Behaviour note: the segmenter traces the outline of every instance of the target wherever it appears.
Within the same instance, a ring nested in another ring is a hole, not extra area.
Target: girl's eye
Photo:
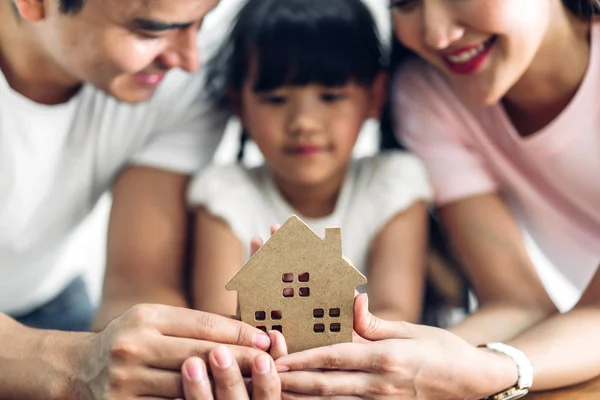
[[[408,12],[412,10],[417,4],[418,0],[390,0],[390,8],[400,10],[398,11],[404,12]]]
[[[264,95],[260,96],[260,101],[263,103],[274,105],[281,105],[285,104],[286,100],[286,97],[281,95]]]
[[[344,94],[340,93],[325,93],[321,95],[321,100],[328,103],[331,103],[342,100],[347,97]]]

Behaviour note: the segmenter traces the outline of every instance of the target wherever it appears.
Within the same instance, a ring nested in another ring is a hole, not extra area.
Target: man
[[[181,268],[185,243],[186,217],[183,196],[188,174],[208,161],[220,137],[204,135],[227,118],[204,105],[201,97],[202,73],[190,76],[174,68],[194,73],[199,63],[197,32],[205,15],[216,5],[217,0],[16,0],[0,2],[0,293],[0,398],[38,399],[97,398],[183,398],[180,370],[185,359],[196,354],[209,362],[216,385],[242,379],[234,359],[240,363],[242,370],[269,375],[271,386],[263,386],[268,393],[276,393],[277,378],[265,352],[271,342],[265,334],[235,321],[177,307],[144,305],[126,311],[133,304],[144,302],[185,306]],[[112,188],[113,202],[109,234],[106,297],[119,293],[118,302],[108,303],[103,308],[104,322],[120,314],[98,334],[32,330],[14,320],[43,329],[85,330],[91,321],[91,309],[78,271],[61,263],[68,237],[92,208],[101,194]],[[191,357],[182,370],[188,398],[196,398],[194,390],[201,361]],[[238,346],[218,347],[216,341]],[[225,396],[230,389],[216,392]]]

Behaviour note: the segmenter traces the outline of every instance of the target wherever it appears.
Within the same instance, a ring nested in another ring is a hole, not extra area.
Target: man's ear
[[[372,95],[371,110],[368,117],[379,119],[381,116],[386,98],[387,91],[388,75],[386,72],[380,72],[375,78],[373,82],[371,91]]]
[[[22,18],[28,21],[33,22],[37,22],[43,19],[45,15],[45,7],[44,0],[12,0],[14,3],[16,9],[19,13]]]

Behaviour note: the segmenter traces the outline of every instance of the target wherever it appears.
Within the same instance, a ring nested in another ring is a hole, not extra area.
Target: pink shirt
[[[524,138],[519,135],[501,105],[485,107],[470,107],[461,103],[441,74],[420,60],[411,61],[397,74],[394,90],[394,106],[397,136],[424,161],[434,188],[437,204],[442,205],[484,193],[499,192],[508,202],[515,215],[547,256],[579,289],[584,289],[593,275],[600,260],[600,22],[593,25],[590,64],[583,82],[572,101],[554,121],[533,135]]]

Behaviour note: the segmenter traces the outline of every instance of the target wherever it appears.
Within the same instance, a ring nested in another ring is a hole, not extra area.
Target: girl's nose
[[[304,102],[304,104],[297,104],[291,116],[288,129],[289,133],[296,136],[312,135],[320,130],[322,126],[319,115],[319,111],[316,105],[310,104],[308,102]]]

